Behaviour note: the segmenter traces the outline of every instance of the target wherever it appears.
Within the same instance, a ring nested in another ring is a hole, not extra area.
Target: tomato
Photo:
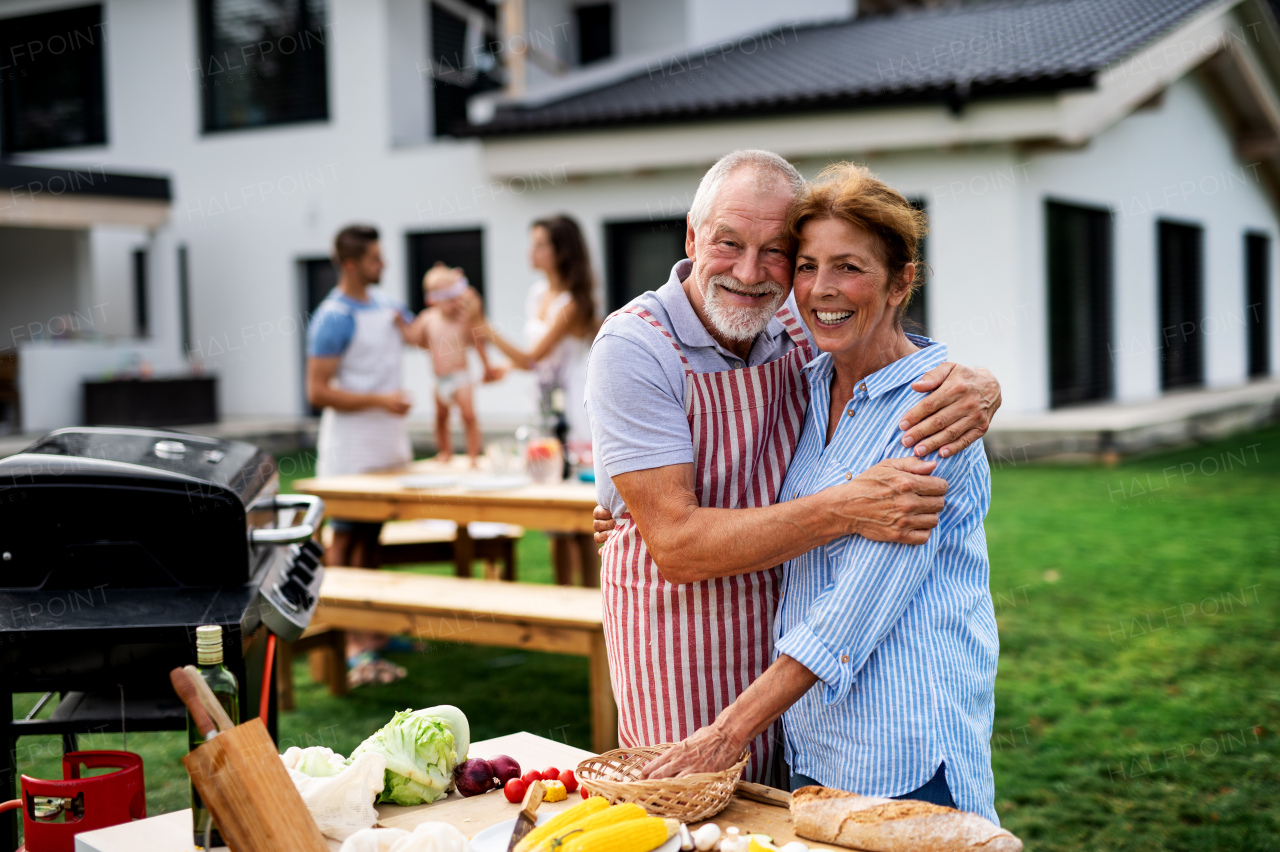
[[[581,787],[579,792],[583,800],[589,798],[589,793],[586,787]]]
[[[527,790],[527,784],[522,778],[512,778],[506,784],[504,788],[504,794],[508,801],[517,804],[521,803]]]
[[[578,782],[572,770],[564,770],[559,774],[558,778],[565,786],[568,792],[574,792],[579,786]]]
[[[543,771],[540,777],[544,780],[550,781],[559,780],[560,772],[557,768],[551,767]]]
[[[536,780],[543,780],[543,774],[535,770],[530,770],[523,775],[521,779],[525,784],[526,786]]]

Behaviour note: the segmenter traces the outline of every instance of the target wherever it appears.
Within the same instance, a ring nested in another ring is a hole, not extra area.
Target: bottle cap
[[[196,642],[197,662],[201,665],[216,665],[223,663],[222,632],[222,627],[218,625],[199,625],[196,630]]]

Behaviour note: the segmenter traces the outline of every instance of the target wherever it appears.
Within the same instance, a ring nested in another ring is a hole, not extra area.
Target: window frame
[[[1049,407],[1054,409],[1072,405],[1092,404],[1114,399],[1116,387],[1115,338],[1115,234],[1114,211],[1107,207],[1045,197],[1044,204],[1045,309]],[[1065,235],[1055,233],[1056,215],[1078,214],[1087,230],[1098,230],[1087,235],[1091,243],[1077,250],[1089,253],[1084,259],[1087,293],[1065,293],[1058,288],[1072,286],[1077,282],[1066,281],[1066,264],[1055,253],[1055,244]],[[1082,319],[1090,335],[1089,362],[1084,364],[1073,354],[1066,365],[1060,362],[1064,348],[1060,338],[1064,332],[1073,342],[1080,343],[1079,323]],[[1055,321],[1054,306],[1066,296],[1078,299],[1082,296],[1088,300],[1082,316],[1073,315],[1064,330]],[[1070,367],[1073,381],[1069,384],[1060,381],[1065,367]],[[1099,345],[1107,347],[1104,355],[1100,350]]]
[[[0,18],[0,29],[33,18],[87,14],[96,9],[96,21],[89,29],[97,31],[90,42],[97,57],[96,74],[87,84],[87,90],[82,92],[89,104],[84,129],[88,131],[85,140],[37,146],[18,146],[14,144],[12,128],[21,126],[11,87],[12,82],[2,78],[12,71],[0,76],[0,156],[25,153],[103,146],[109,143],[107,91],[104,28],[104,3],[89,3],[84,5],[64,8],[30,10],[24,14],[6,15]],[[78,45],[65,52],[72,54],[81,49]],[[75,77],[80,81],[82,69],[77,68]],[[0,39],[0,50],[8,42]],[[79,28],[69,31],[77,34]],[[44,40],[52,41],[52,36]]]
[[[211,136],[309,124],[324,124],[330,122],[332,115],[330,100],[330,61],[327,41],[329,28],[330,0],[318,0],[324,5],[319,11],[320,21],[318,27],[321,34],[319,48],[321,52],[319,80],[319,114],[279,119],[272,119],[258,123],[216,126],[216,104],[211,95],[209,68],[217,53],[214,41],[214,5],[220,0],[196,0],[196,38],[201,136]],[[304,7],[308,0],[297,0]]]
[[[1204,330],[1206,295],[1205,289],[1206,227],[1200,222],[1161,218],[1156,220],[1156,254],[1158,342],[1160,355],[1160,388],[1162,392],[1201,389],[1206,385],[1206,351]],[[1194,361],[1189,367],[1182,363],[1176,372],[1171,368],[1169,338],[1165,330],[1187,323],[1188,317],[1182,315],[1187,307],[1194,327],[1191,335],[1184,334],[1177,352],[1180,356],[1189,353]],[[1166,257],[1172,246],[1166,246],[1165,237],[1179,232],[1196,235],[1196,242],[1186,244],[1194,250],[1196,264],[1184,263],[1181,257],[1177,263],[1166,264]],[[1183,289],[1171,294],[1174,274],[1194,271],[1193,290],[1189,294]],[[1169,295],[1180,295],[1180,304],[1170,304]]]

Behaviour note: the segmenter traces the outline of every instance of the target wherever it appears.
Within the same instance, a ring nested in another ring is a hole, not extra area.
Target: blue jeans
[[[923,801],[942,806],[954,808],[956,807],[945,778],[945,763],[942,763],[932,778],[921,787],[915,790],[892,798]],[[791,790],[794,791],[804,786],[823,786],[816,780],[799,773],[792,773],[790,779]]]

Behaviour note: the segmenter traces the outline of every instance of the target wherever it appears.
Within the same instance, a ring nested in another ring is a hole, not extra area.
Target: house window
[[[1112,327],[1112,224],[1110,211],[1052,202],[1046,204],[1050,375],[1050,404],[1054,407],[1111,398],[1113,392]]]
[[[133,253],[134,324],[136,337],[145,338],[149,336],[149,312],[147,270],[147,251],[143,249],[136,249]]]
[[[102,6],[94,5],[46,13],[0,19],[0,96],[3,102],[0,123],[0,151],[8,153],[100,144],[107,142],[104,101],[103,38]]]
[[[192,350],[191,311],[191,293],[188,248],[185,244],[180,244],[177,249],[178,292],[180,331],[183,350],[190,359]]]
[[[449,0],[449,3],[431,3],[430,35],[433,82],[432,90],[433,132],[436,137],[455,135],[467,122],[467,101],[476,94],[498,88],[502,85],[489,74],[496,74],[498,62],[489,51],[489,45],[495,42],[497,5],[481,0]],[[468,10],[466,16],[459,13]]]
[[[329,32],[325,23],[326,0],[199,0],[200,52],[197,65],[188,69],[193,79],[198,79],[202,95],[204,132],[214,132],[327,119],[326,40]]]
[[[415,314],[426,306],[422,288],[422,279],[426,272],[438,261],[450,267],[460,267],[464,272],[471,286],[483,296],[485,291],[484,279],[483,233],[481,229],[413,233],[407,235],[408,279],[407,304]]]
[[[919,268],[916,272],[916,279],[919,283],[905,312],[903,326],[906,331],[928,336],[927,311],[927,300],[928,272],[927,268]],[[927,263],[927,238],[923,238],[920,243],[919,254],[922,261]],[[925,203],[923,199],[915,198],[907,200],[911,206],[921,211],[925,211]]]
[[[640,220],[609,223],[605,225],[608,312],[624,306],[638,295],[650,290],[656,290],[668,280],[673,265],[685,257],[686,218]]]
[[[613,55],[613,3],[593,3],[579,6],[574,9],[578,47],[578,59],[580,65],[586,65],[609,58]]]
[[[1270,374],[1270,331],[1269,326],[1270,304],[1270,239],[1266,234],[1251,233],[1245,235],[1246,289],[1246,306],[1245,317],[1247,332],[1248,362],[1248,376],[1253,377],[1262,377]]]
[[[1161,383],[1164,390],[1202,386],[1204,377],[1203,328],[1203,228],[1196,226],[1160,220],[1157,224],[1160,297]]]
[[[302,313],[301,327],[308,328],[311,320],[320,305],[337,284],[338,277],[336,269],[331,259],[326,257],[300,259],[298,263],[301,291],[299,300]],[[307,334],[299,334],[300,362],[302,366],[301,382],[302,402],[302,410],[314,418],[321,414],[320,408],[312,407],[307,396],[306,380],[307,370]]]

